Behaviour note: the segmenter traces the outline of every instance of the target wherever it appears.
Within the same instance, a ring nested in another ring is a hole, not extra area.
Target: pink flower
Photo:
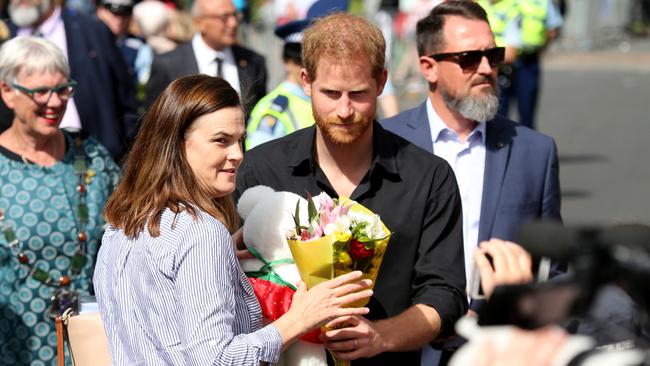
[[[347,205],[340,205],[340,213],[339,213],[341,216],[348,215],[348,213],[351,207],[353,206],[355,202],[354,201],[350,201]]]
[[[319,212],[320,222],[319,220],[320,229],[324,232],[326,226],[336,224],[340,217],[346,216],[352,204],[343,205],[339,204],[333,207],[334,201],[325,194],[321,194],[327,196],[327,199],[321,201],[321,206]]]
[[[321,192],[318,197],[319,199],[320,207],[319,211],[322,212],[331,212],[333,207],[334,207],[334,202],[332,198],[326,193],[325,192]]]

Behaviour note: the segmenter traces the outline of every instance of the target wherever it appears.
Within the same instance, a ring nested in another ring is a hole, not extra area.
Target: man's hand
[[[475,262],[480,273],[482,290],[488,298],[491,294],[497,285],[520,284],[533,281],[532,266],[532,261],[529,253],[525,251],[522,247],[514,243],[497,239],[491,239],[490,241],[482,242],[479,247],[475,249]],[[488,254],[492,259],[492,263],[487,259]]]
[[[371,357],[387,350],[382,343],[381,336],[375,327],[376,324],[362,317],[356,316],[348,316],[335,319],[325,326],[331,330],[321,335],[321,340],[323,341],[326,348],[333,352],[335,357],[344,360],[354,360],[354,359]],[[339,327],[346,327],[339,329],[334,329]]]
[[[374,321],[370,321],[362,317],[340,317],[325,325],[331,329],[347,325],[347,328],[330,330],[321,337],[326,347],[334,352],[336,357],[346,360],[352,360],[364,357],[371,357],[384,352],[403,352],[417,350],[424,344],[429,342],[436,338],[440,331],[441,321],[437,311],[433,307],[422,304],[415,304],[402,313],[391,318]]]

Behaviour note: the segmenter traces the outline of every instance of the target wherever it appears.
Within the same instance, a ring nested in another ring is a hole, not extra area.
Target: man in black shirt
[[[367,319],[359,317],[344,319],[351,327],[327,332],[324,337],[327,347],[343,359],[355,359],[354,365],[420,365],[419,349],[424,343],[452,334],[455,321],[467,311],[462,239],[462,218],[460,198],[453,172],[447,163],[385,130],[374,121],[377,97],[381,94],[387,75],[384,65],[384,40],[379,30],[363,19],[345,14],[335,14],[318,21],[304,33],[302,83],[306,93],[312,97],[312,107],[316,125],[259,146],[248,152],[238,173],[237,194],[252,186],[263,184],[282,191],[291,191],[304,196],[324,191],[333,197],[349,197],[380,215],[383,222],[393,233],[378,276]]]

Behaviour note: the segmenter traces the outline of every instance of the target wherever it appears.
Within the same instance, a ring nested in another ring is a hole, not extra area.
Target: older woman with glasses
[[[119,169],[105,148],[90,138],[84,138],[83,134],[64,131],[59,128],[68,101],[74,92],[76,84],[70,77],[66,58],[54,44],[41,38],[16,38],[4,43],[0,51],[0,86],[2,98],[15,115],[11,127],[0,135],[0,364],[50,364],[56,353],[56,336],[52,319],[67,308],[76,306],[78,295],[89,293],[93,267],[103,229],[102,211],[104,203],[119,179]]]

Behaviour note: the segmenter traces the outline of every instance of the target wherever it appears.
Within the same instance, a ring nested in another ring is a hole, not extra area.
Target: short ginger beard
[[[489,121],[495,117],[498,111],[499,104],[499,100],[498,96],[499,92],[496,81],[493,80],[492,87],[482,95],[476,96],[469,94],[462,96],[452,95],[443,83],[439,83],[440,92],[444,102],[451,109],[457,112],[462,116],[470,120],[481,122]]]
[[[40,20],[50,7],[50,0],[42,0],[40,5],[21,6],[10,3],[8,9],[9,14],[11,19],[13,23],[20,27],[27,27],[32,26]]]
[[[322,117],[317,114],[316,111],[313,111],[315,122],[324,137],[329,141],[339,145],[348,145],[357,142],[361,136],[363,136],[372,124],[374,118],[365,118],[355,113],[354,117],[352,122],[348,122],[345,124],[352,124],[353,126],[345,129],[345,130],[336,126],[344,123],[339,117]]]

